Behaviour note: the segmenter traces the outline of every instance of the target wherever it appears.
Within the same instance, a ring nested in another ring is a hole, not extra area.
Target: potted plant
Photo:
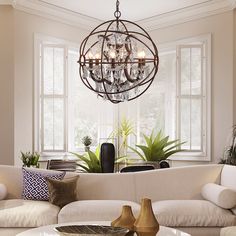
[[[135,135],[134,128],[134,126],[131,121],[124,117],[123,117],[119,126],[112,132],[111,137],[116,137],[120,138],[120,145],[118,149],[119,157],[119,158],[123,157],[125,158],[127,157],[128,141],[128,137],[133,134],[134,135]]]
[[[85,136],[82,138],[82,142],[84,145],[85,152],[88,152],[90,150],[90,146],[92,142],[92,140],[90,136]]]
[[[141,150],[141,152],[132,147],[128,147],[133,151],[138,154],[138,155],[143,161],[152,163],[156,168],[158,168],[160,163],[164,161],[169,157],[174,154],[178,152],[183,151],[180,147],[184,142],[180,143],[178,139],[169,141],[169,136],[164,136],[160,130],[155,137],[153,131],[150,136],[151,137],[149,137],[144,134],[143,133],[144,140],[145,138],[146,145],[137,145],[135,146]]]
[[[236,165],[236,125],[233,126],[232,135],[232,139],[231,144],[230,146],[226,148],[226,150],[224,154],[224,157],[220,160],[219,164],[225,164],[232,165]]]
[[[23,167],[32,167],[39,168],[39,161],[38,163],[40,156],[37,152],[32,152],[34,153],[27,152],[25,153],[21,151],[21,159],[23,163]]]
[[[71,153],[73,154],[81,161],[83,163],[79,162],[76,164],[81,167],[84,172],[95,173],[101,173],[102,171],[100,159],[100,146],[98,146],[95,152],[93,152],[89,150],[83,155],[76,153]]]

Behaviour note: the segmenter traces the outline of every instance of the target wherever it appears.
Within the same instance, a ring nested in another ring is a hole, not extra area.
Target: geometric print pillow
[[[49,194],[47,182],[46,178],[61,180],[64,178],[66,172],[53,172],[41,171],[33,169],[26,168],[22,168],[23,176],[23,187],[22,198],[26,200],[39,200],[48,201],[49,199]]]

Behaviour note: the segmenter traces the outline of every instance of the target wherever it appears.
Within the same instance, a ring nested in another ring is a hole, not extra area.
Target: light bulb
[[[89,50],[88,55],[88,59],[93,59],[93,52],[92,54],[91,50]]]
[[[146,55],[144,50],[142,50],[138,52],[138,58],[143,59],[144,59]]]
[[[99,59],[100,58],[100,54],[98,53],[95,54],[95,59]]]
[[[109,56],[113,59],[115,59],[116,55],[115,51],[113,50],[112,49],[109,53]]]

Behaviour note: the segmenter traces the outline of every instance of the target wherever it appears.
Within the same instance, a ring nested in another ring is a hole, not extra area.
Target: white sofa
[[[214,183],[229,187],[236,191],[236,167],[212,164],[214,165],[204,165],[163,169],[132,173],[98,174],[79,174],[78,189],[79,201],[73,202],[67,205],[61,209],[47,202],[23,200],[21,199],[22,187],[22,171],[20,167],[4,166],[0,166],[0,183],[6,184],[8,191],[7,200],[0,200],[0,235],[14,235],[27,229],[44,225],[66,222],[99,220],[106,221],[112,220],[118,217],[120,213],[122,205],[127,204],[131,205],[134,213],[137,217],[140,207],[140,202],[142,198],[147,197],[152,199],[154,211],[160,224],[182,230],[189,233],[193,236],[219,236],[221,227],[236,225],[236,217],[231,210],[225,210],[208,201],[202,199],[201,192],[202,187],[207,183]],[[66,178],[76,173],[67,173]]]

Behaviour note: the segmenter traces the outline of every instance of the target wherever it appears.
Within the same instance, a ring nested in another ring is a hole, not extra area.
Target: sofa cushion
[[[220,236],[235,236],[236,234],[236,226],[232,226],[230,227],[226,227],[221,229]]]
[[[58,222],[60,223],[78,221],[111,221],[117,218],[120,216],[123,204],[124,205],[130,205],[132,208],[133,213],[137,216],[139,212],[140,208],[140,205],[134,202],[129,201],[113,200],[81,200],[83,201],[79,201],[73,202],[63,207],[60,212],[58,216]]]
[[[13,199],[9,200],[4,200],[0,201],[0,227],[37,227],[50,224],[57,224],[57,218],[60,208],[48,202],[44,201],[36,201],[17,199]]]
[[[236,216],[232,214],[230,210],[223,209],[208,201],[202,200],[164,200],[166,201],[153,202],[153,210],[158,219],[159,225],[174,227],[221,227],[235,225],[236,223]]]
[[[43,200],[48,201],[49,199],[48,185],[47,184],[46,178],[48,178],[60,180],[64,178],[65,174],[65,172],[61,172],[57,171],[51,172],[39,169],[31,168],[22,168],[23,176],[23,191],[22,195],[23,199],[28,200]]]
[[[79,176],[74,176],[74,177],[63,179],[65,180],[56,180],[48,178],[47,179],[49,194],[49,202],[60,207],[61,208],[66,205],[74,201],[76,201],[78,200],[77,195],[77,184]]]
[[[209,183],[204,185],[201,191],[201,193],[204,199],[208,200],[220,207],[227,209],[230,209],[236,206],[236,192],[231,189],[227,187],[212,183]]]
[[[7,194],[7,189],[5,185],[1,183],[0,184],[0,200],[2,200],[6,198]]]

